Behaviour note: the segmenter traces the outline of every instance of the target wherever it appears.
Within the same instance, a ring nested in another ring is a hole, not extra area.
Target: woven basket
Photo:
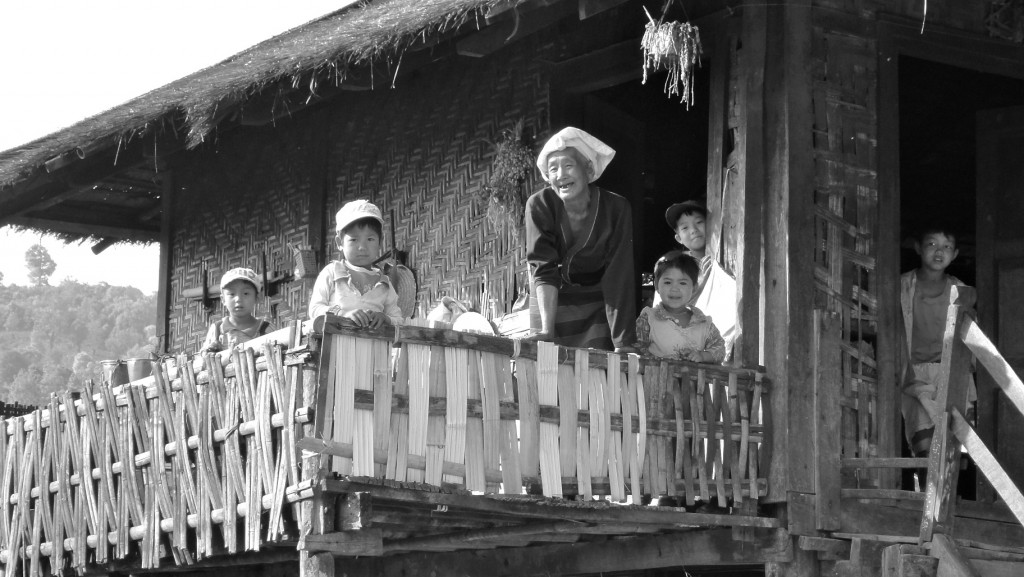
[[[314,250],[301,248],[293,246],[294,273],[296,278],[312,278],[316,277],[318,273],[316,265],[316,255]]]
[[[408,268],[401,264],[388,266],[386,272],[398,296],[398,304],[403,314],[407,318],[411,318],[415,311],[415,305],[417,289],[414,272]]]

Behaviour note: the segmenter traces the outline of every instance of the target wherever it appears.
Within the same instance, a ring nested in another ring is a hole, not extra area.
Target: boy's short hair
[[[231,269],[224,274],[221,279],[219,285],[221,290],[225,289],[231,282],[238,280],[246,281],[253,285],[257,293],[261,292],[262,288],[262,280],[252,269],[240,267]]]
[[[696,259],[690,255],[682,251],[675,250],[665,254],[656,261],[653,273],[655,285],[657,285],[658,280],[664,275],[666,271],[672,268],[678,269],[691,278],[691,280],[696,286],[699,275],[700,267]]]
[[[680,217],[683,215],[698,214],[707,219],[707,210],[703,203],[693,200],[688,200],[683,202],[671,205],[666,211],[665,215],[666,221],[671,229],[675,232]]]
[[[378,207],[366,200],[356,200],[347,203],[339,210],[336,216],[336,232],[339,236],[345,234],[346,230],[353,226],[370,226],[379,236],[383,234],[383,220],[380,209]]]
[[[935,234],[940,234],[952,239],[954,246],[958,245],[958,234],[952,227],[942,224],[933,224],[923,227],[915,239],[918,243],[922,243],[927,236]]]

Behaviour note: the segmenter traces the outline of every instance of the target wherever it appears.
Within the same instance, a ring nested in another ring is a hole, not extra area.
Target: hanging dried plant
[[[519,119],[513,128],[504,130],[498,140],[494,144],[495,156],[492,162],[492,173],[485,186],[483,186],[479,197],[482,202],[487,202],[487,218],[499,228],[509,228],[514,239],[518,239],[519,229],[523,216],[524,207],[522,193],[522,187],[533,168],[533,155],[530,148],[522,140],[523,120]]]
[[[686,104],[688,109],[693,102],[693,76],[694,66],[699,65],[702,51],[698,27],[686,23],[674,22],[663,22],[664,14],[661,20],[655,21],[645,6],[645,11],[649,19],[641,44],[644,53],[643,82],[645,84],[649,72],[653,73],[662,68],[668,71],[663,91],[669,96],[681,96],[681,102]]]

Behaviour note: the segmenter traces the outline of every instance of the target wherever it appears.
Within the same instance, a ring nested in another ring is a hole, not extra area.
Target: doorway
[[[978,206],[986,201],[979,192],[979,183],[996,171],[1012,168],[1012,162],[994,163],[979,162],[978,154],[986,145],[984,131],[979,132],[989,111],[1024,105],[1024,80],[969,69],[908,56],[900,56],[898,67],[899,113],[899,157],[900,271],[909,271],[920,264],[914,249],[914,240],[925,227],[938,225],[956,232],[959,255],[946,271],[979,290],[980,324],[999,346],[998,333],[992,332],[1002,307],[992,287],[1000,283],[989,264],[993,256],[988,249],[979,253],[979,245],[986,246],[984,239],[994,231],[978,225]],[[976,429],[1018,485],[1024,484],[1024,468],[1014,463],[1021,460],[1006,442],[1011,438],[1019,439],[1024,430],[1020,417],[1006,410],[995,386],[979,371],[977,382],[979,397]],[[971,498],[988,496],[989,490],[981,479],[976,486],[970,473],[958,483],[963,497]],[[1019,215],[1016,230],[1024,230],[1024,215]],[[1024,281],[1014,289],[1018,295],[1024,290]]]

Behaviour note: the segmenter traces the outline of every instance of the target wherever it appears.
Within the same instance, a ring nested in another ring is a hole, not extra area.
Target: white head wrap
[[[542,174],[546,176],[547,172],[547,160],[549,155],[556,152],[572,147],[592,163],[594,171],[589,183],[597,180],[614,157],[615,151],[607,145],[586,132],[574,127],[566,127],[550,138],[543,147],[537,159],[537,165]]]

